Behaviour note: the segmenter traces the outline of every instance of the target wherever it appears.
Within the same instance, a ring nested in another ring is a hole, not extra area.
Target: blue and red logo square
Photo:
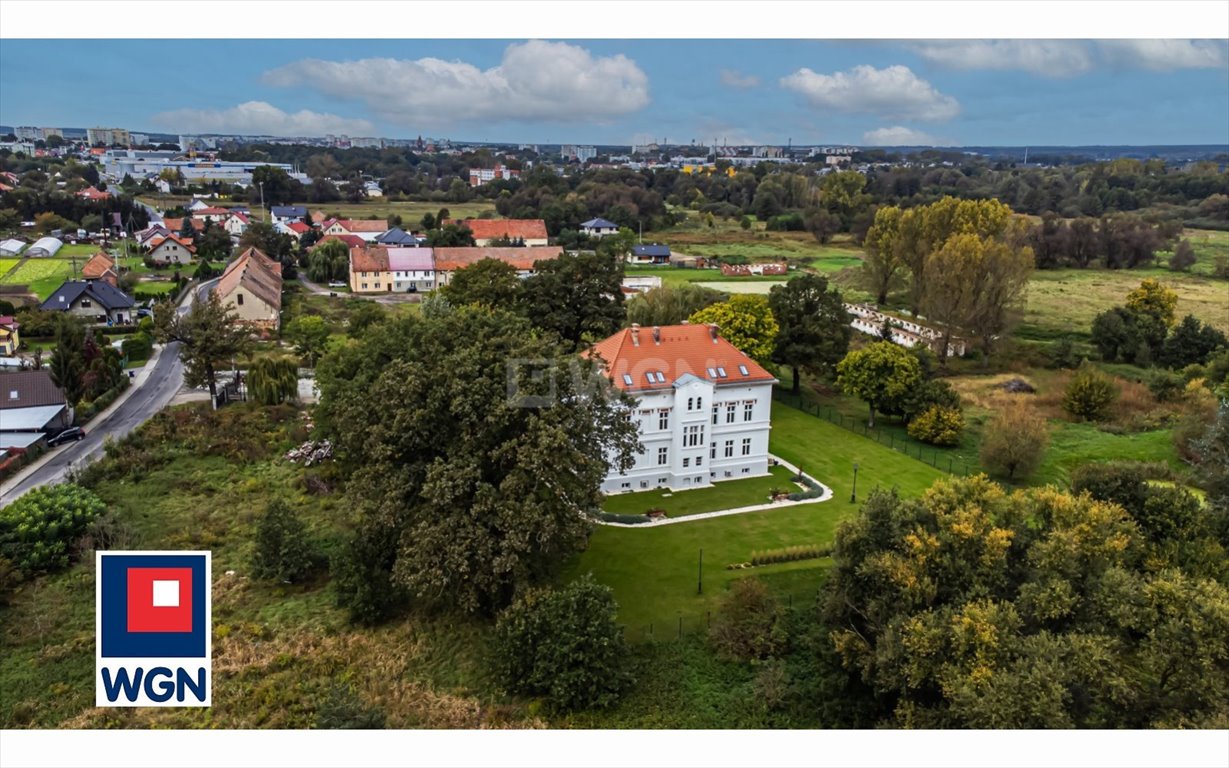
[[[97,630],[98,702],[100,706],[207,706],[209,697],[207,689],[211,656],[211,560],[209,552],[97,552]],[[192,696],[198,687],[204,690],[203,696]]]

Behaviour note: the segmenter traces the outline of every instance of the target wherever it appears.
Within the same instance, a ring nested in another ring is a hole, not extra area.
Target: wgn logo
[[[96,705],[100,707],[161,706],[211,706],[211,554],[207,552],[167,552],[96,552]]]

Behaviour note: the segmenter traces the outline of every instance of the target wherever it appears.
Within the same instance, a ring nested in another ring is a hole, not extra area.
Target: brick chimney
[[[708,323],[708,327],[712,341],[715,343],[717,342],[719,333],[719,328],[718,324],[714,323]]]
[[[630,327],[630,334],[633,346],[638,347],[640,342],[639,336],[640,326],[638,323],[632,323]]]

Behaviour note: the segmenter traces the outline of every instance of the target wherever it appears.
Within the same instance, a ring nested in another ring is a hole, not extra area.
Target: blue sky
[[[103,40],[56,43],[51,56],[45,41],[0,39],[0,124],[48,126],[111,126],[176,133],[268,133],[276,135],[428,136],[480,141],[626,143],[651,140],[746,143],[946,144],[950,145],[1229,144],[1229,55],[1222,41],[915,41],[591,40],[574,41],[396,40]]]

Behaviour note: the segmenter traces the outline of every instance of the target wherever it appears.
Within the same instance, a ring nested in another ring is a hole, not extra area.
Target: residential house
[[[20,325],[13,316],[0,316],[0,357],[10,357],[15,356],[20,345]]]
[[[171,235],[176,234],[161,224],[151,224],[149,227],[136,233],[135,236],[139,245],[144,248],[148,248],[150,242],[158,238],[163,238]]]
[[[655,244],[645,244],[633,245],[631,252],[627,258],[627,263],[644,265],[651,264],[667,264],[670,260],[671,253],[669,245]]]
[[[318,210],[311,214],[311,220],[313,225],[318,226],[324,222],[330,218],[324,211]]]
[[[610,471],[601,488],[608,493],[661,488],[680,490],[708,486],[714,482],[766,475],[769,471],[768,445],[774,376],[719,335],[718,326],[687,324],[646,328],[633,324],[593,346],[587,354],[596,358],[613,384],[636,400],[632,413],[643,448],[627,472]]]
[[[311,250],[330,241],[339,241],[344,243],[347,247],[351,249],[368,245],[366,241],[354,235],[343,234],[341,235],[325,235],[307,250]]]
[[[222,221],[223,228],[233,237],[239,237],[245,232],[250,225],[250,220],[248,215],[241,212],[231,211],[229,215]]]
[[[600,218],[595,218],[584,222],[580,226],[580,231],[585,234],[591,237],[601,237],[618,233],[618,225],[610,221]]]
[[[228,265],[213,290],[223,304],[235,312],[242,322],[255,326],[276,330],[280,325],[283,286],[282,265],[255,248],[249,248]]]
[[[108,282],[97,280],[69,280],[62,284],[39,308],[45,311],[54,311],[65,312],[92,322],[109,325],[130,323],[133,319],[133,299]]]
[[[0,449],[25,449],[39,441],[47,433],[57,432],[71,425],[75,416],[62,390],[57,387],[46,370],[0,373]]]
[[[170,235],[160,238],[149,241],[149,259],[157,264],[162,265],[174,264],[185,265],[191,262],[196,250],[190,238],[181,238],[177,235]]]
[[[466,219],[464,220],[445,220],[445,224],[456,224],[466,226],[472,233],[476,246],[483,247],[492,245],[493,241],[504,239],[522,243],[527,246],[545,246],[549,243],[545,222],[541,219]]]
[[[350,248],[349,260],[349,287],[353,293],[384,293],[391,292],[393,283],[387,248],[371,247],[364,243]],[[344,235],[332,235],[339,238]],[[348,234],[343,237],[353,237]]]
[[[398,227],[394,227],[379,235],[375,240],[375,244],[386,246],[413,247],[424,245],[426,241],[425,237],[418,236],[407,232]]]
[[[307,209],[302,206],[273,206],[270,210],[270,215],[273,223],[287,223],[291,221],[302,221],[308,214]]]
[[[101,201],[109,199],[112,196],[107,192],[101,191],[92,185],[77,192],[75,196],[91,201]]]
[[[492,168],[488,169],[482,168],[471,168],[469,171],[469,180],[471,187],[477,187],[498,179],[508,179],[519,178],[520,174],[519,170],[511,169],[501,164],[497,164]]]
[[[374,198],[383,197],[383,193],[377,181],[368,181],[363,184],[365,197]]]
[[[873,305],[845,303],[844,307],[851,317],[851,326],[860,332],[876,337],[882,337],[882,331],[886,321],[890,320],[893,324],[891,340],[906,347],[925,345],[937,354],[941,354],[943,332],[917,322],[889,315],[879,311]],[[958,337],[953,337],[948,341],[948,357],[965,355],[966,341]]]
[[[183,231],[185,218],[164,218],[161,224],[161,226],[173,234],[178,234]],[[204,219],[189,218],[187,220],[195,233],[203,233],[205,226]]]
[[[357,220],[335,219],[322,224],[322,234],[345,234],[354,235],[368,242],[375,242],[378,237],[389,229],[385,220]]]
[[[662,287],[663,282],[661,276],[655,275],[648,275],[646,276],[628,276],[623,278],[621,286],[625,295],[629,296],[645,292]]]
[[[208,219],[213,223],[220,223],[226,219],[231,213],[229,209],[217,207],[206,207],[190,211],[191,218],[195,220],[199,220],[203,221]]]
[[[707,267],[707,261],[704,257],[694,256],[678,253],[672,253],[669,259],[671,266],[678,268],[701,269]]]
[[[189,213],[193,215],[198,211],[207,209],[213,206],[209,203],[199,199],[193,199],[191,203],[185,208]]]
[[[563,249],[559,246],[534,246],[530,247],[442,247],[434,248],[435,264],[435,284],[437,288],[449,283],[453,274],[457,271],[487,258],[497,259],[514,267],[521,278],[533,274],[534,266],[537,261],[557,258],[563,254]]]
[[[14,257],[20,254],[26,248],[27,243],[18,239],[7,239],[0,242],[0,256],[5,257]]]
[[[100,251],[92,256],[82,269],[82,277],[86,280],[100,280],[108,283],[114,287],[118,287],[118,272],[115,258],[108,254]]]
[[[28,248],[25,253],[25,257],[36,258],[45,258],[53,256],[62,248],[63,243],[59,238],[47,236],[41,238]]]
[[[301,221],[284,222],[275,223],[274,228],[281,233],[286,234],[297,239],[312,228]]]

